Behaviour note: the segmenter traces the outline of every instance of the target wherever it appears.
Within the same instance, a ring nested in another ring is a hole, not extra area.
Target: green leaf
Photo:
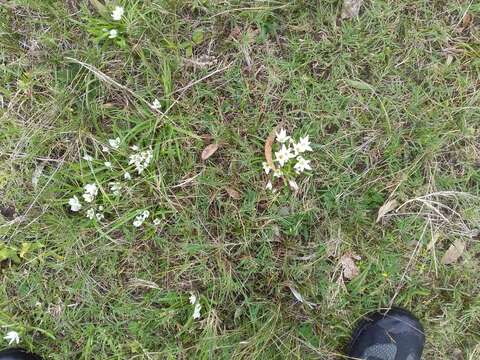
[[[19,263],[21,261],[20,260],[17,255],[17,249],[13,247],[7,247],[5,246],[0,249],[0,262],[7,260],[11,260],[15,262],[15,263]]]
[[[202,29],[197,29],[199,30],[195,30],[192,36],[192,39],[193,43],[197,44],[197,45],[203,42],[204,38],[204,33]]]
[[[356,80],[346,79],[344,80],[346,84],[353,88],[361,90],[367,90],[374,91],[374,88],[369,84],[365,82]]]
[[[23,242],[19,254],[20,258],[24,258],[28,253],[40,248],[44,247],[43,246],[41,243],[37,242]]]

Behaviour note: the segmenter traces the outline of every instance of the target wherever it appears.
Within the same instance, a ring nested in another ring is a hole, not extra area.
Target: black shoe
[[[354,359],[371,360],[420,360],[425,342],[425,336],[423,328],[419,321],[408,311],[398,308],[393,308],[387,312],[374,312],[368,315],[358,324],[356,329],[353,334],[351,342],[349,346],[348,356]]]
[[[42,360],[39,356],[34,354],[30,353],[23,349],[15,348],[17,349],[8,349],[1,351],[0,352],[0,360]]]

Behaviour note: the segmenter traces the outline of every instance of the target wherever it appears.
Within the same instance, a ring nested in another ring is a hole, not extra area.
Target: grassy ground
[[[354,323],[365,313],[393,303],[411,309],[422,319],[427,335],[425,359],[478,359],[480,355],[480,199],[480,89],[480,5],[473,1],[365,1],[358,19],[340,20],[340,1],[251,1],[165,0],[123,1],[126,17],[117,24],[86,0],[0,1],[0,231],[1,243],[0,327],[20,332],[23,345],[53,359],[333,359],[342,351]],[[294,133],[309,134],[314,146],[314,172],[302,181],[297,195],[285,189],[273,194],[266,190],[262,166],[264,141],[279,122]],[[97,202],[105,207],[105,218],[101,223],[69,211],[68,200],[73,194],[81,198],[83,185],[94,182],[101,186]],[[131,144],[145,149],[152,145],[154,159],[147,170],[130,181],[122,181]],[[339,258],[350,252],[359,255],[360,274],[350,281],[343,279]],[[458,262],[442,265],[442,256],[454,241],[464,241],[467,248]],[[145,208],[161,223],[132,227],[133,218]],[[405,205],[376,223],[378,209],[389,199]],[[203,148],[210,143],[221,143],[220,149],[206,162],[199,159]],[[202,306],[202,319],[193,320],[190,293],[196,294]],[[119,151],[101,152],[102,146],[117,135],[123,141]],[[294,300],[289,285],[318,306],[312,309]],[[121,31],[115,40],[97,40],[110,25]],[[125,183],[120,197],[112,196],[107,186],[112,180]],[[147,106],[156,98],[160,100],[165,117]],[[81,159],[85,152],[95,157],[92,163]],[[104,161],[111,161],[114,169],[105,168]]]

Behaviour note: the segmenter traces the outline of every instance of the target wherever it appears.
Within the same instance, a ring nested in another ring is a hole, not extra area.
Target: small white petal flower
[[[103,145],[102,146],[102,152],[107,153],[111,152],[110,151],[110,150],[107,146]]]
[[[278,169],[274,171],[273,176],[273,177],[278,178],[282,177],[284,175],[282,171],[279,169]]]
[[[116,6],[114,10],[113,10],[111,15],[114,21],[120,21],[122,17],[124,14],[124,8],[120,6]]]
[[[87,154],[84,154],[83,159],[90,162],[91,161],[93,161],[93,157]]]
[[[11,331],[7,332],[6,336],[4,336],[4,339],[8,341],[8,345],[17,344],[19,344],[20,340],[19,334],[15,331]]]
[[[100,205],[98,208],[99,211],[103,211],[104,210],[104,206]]]
[[[267,191],[268,190],[272,190],[273,186],[272,182],[270,181],[269,180],[266,186]]]
[[[313,151],[313,150],[310,145],[309,136],[307,135],[306,137],[300,138],[298,143],[294,145],[294,151],[297,153],[302,153],[306,151]]]
[[[280,151],[275,152],[276,161],[278,162],[281,167],[283,167],[285,164],[292,156],[291,148],[289,146],[288,148],[284,145],[283,144],[280,150]]]
[[[196,303],[197,299],[196,295],[192,293],[191,292],[191,296],[189,298],[190,304],[192,304],[192,305]]]
[[[202,307],[200,303],[196,303],[195,306],[193,315],[193,319],[199,319],[201,316],[200,312]]]
[[[94,198],[91,194],[86,193],[82,195],[83,198],[85,202],[89,203],[93,202]]]
[[[104,163],[104,164],[107,168],[112,169],[112,163],[108,161],[107,161],[105,162]]]
[[[157,99],[155,99],[152,104],[151,106],[154,110],[158,110],[161,109],[162,106],[161,105],[160,101]]]
[[[92,207],[91,209],[87,210],[86,215],[87,218],[91,220],[93,220],[95,217],[95,211]]]
[[[299,187],[297,183],[295,183],[297,182],[293,180],[289,180],[288,182],[290,186],[294,191],[298,191],[299,189]]]
[[[140,148],[136,145],[134,145],[129,148],[134,151],[138,151],[139,149]]]
[[[286,130],[282,128],[281,130],[280,128],[280,132],[276,132],[276,140],[281,143],[283,143],[287,141],[290,138],[287,134]]]
[[[147,168],[153,157],[153,153],[152,150],[147,150],[137,153],[133,154],[129,156],[129,165],[134,164],[138,174],[140,174]]]
[[[129,172],[125,172],[124,175],[124,179],[127,180],[131,180],[131,174]]]
[[[102,213],[96,213],[95,215],[97,220],[100,221],[104,219],[104,214]]]
[[[115,29],[113,29],[109,31],[109,35],[108,37],[109,39],[113,39],[117,37],[118,33],[119,32]]]
[[[110,188],[114,196],[119,196],[121,195],[122,185],[118,182],[111,182],[110,184],[109,182]]]
[[[161,224],[161,220],[159,218],[155,218],[153,221],[153,223],[156,227],[157,226]]]
[[[84,187],[85,193],[91,194],[92,196],[96,196],[98,193],[98,188],[96,184],[94,183],[90,184],[86,184]]]
[[[272,169],[271,168],[268,164],[269,163],[264,162],[262,163],[263,169],[267,175],[269,174]]]
[[[140,227],[148,217],[149,217],[150,213],[148,210],[144,210],[142,213],[136,216],[134,221],[133,224],[134,227]]]
[[[303,156],[298,156],[297,161],[297,162],[294,167],[296,173],[298,174],[304,171],[305,170],[312,170],[312,169],[309,163],[311,162],[311,160],[307,160],[302,157]]]
[[[95,197],[98,193],[98,187],[95,185],[97,184],[88,184],[84,186],[85,194],[82,195],[85,201],[89,203],[91,203]]]
[[[78,212],[82,207],[82,206],[79,200],[76,196],[72,196],[74,197],[70,198],[68,204],[70,205],[71,209],[71,211],[76,212]]]
[[[118,149],[120,145],[121,141],[119,137],[115,138],[117,139],[109,139],[108,141],[110,146],[114,149]]]

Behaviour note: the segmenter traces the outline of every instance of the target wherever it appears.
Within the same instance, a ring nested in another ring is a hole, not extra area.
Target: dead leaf
[[[363,0],[344,0],[342,8],[341,17],[343,19],[349,19],[358,16],[360,8],[362,4]]]
[[[441,261],[442,263],[446,265],[451,264],[457,261],[462,255],[465,250],[466,245],[465,241],[460,240],[456,240],[449,248],[444,255]]]
[[[36,189],[38,185],[39,179],[41,176],[45,167],[46,162],[40,162],[37,166],[32,176],[32,184],[34,189]]]
[[[264,152],[266,161],[268,165],[269,165],[271,169],[276,170],[276,168],[273,162],[272,153],[272,146],[274,142],[276,134],[276,128],[272,130],[272,131],[267,138],[265,144]]]
[[[201,158],[204,161],[211,157],[218,149],[219,147],[219,145],[215,143],[214,143],[204,147],[206,148],[202,151]]]
[[[388,213],[394,210],[395,210],[398,205],[398,201],[395,199],[394,199],[386,202],[381,206],[378,212],[378,217],[377,215],[376,223],[377,223]]]
[[[464,29],[469,27],[472,22],[473,18],[472,14],[466,12],[462,20],[462,26]]]
[[[241,199],[241,194],[236,190],[232,188],[228,187],[225,188],[225,189],[229,196],[234,199],[237,200]]]
[[[428,244],[427,246],[427,250],[430,250],[434,248],[440,236],[441,235],[437,232],[433,234],[431,240]]]
[[[354,278],[359,275],[359,270],[355,263],[355,260],[361,260],[361,257],[355,254],[347,253],[340,258],[340,264],[342,265],[343,271],[343,277],[346,279],[350,280]]]
[[[16,217],[15,216],[16,211],[14,206],[2,206],[0,209],[0,214],[8,220],[12,220]]]
[[[298,301],[307,305],[308,307],[313,308],[317,306],[317,304],[310,302],[305,300],[301,294],[294,288],[290,286],[288,286],[294,296]]]

